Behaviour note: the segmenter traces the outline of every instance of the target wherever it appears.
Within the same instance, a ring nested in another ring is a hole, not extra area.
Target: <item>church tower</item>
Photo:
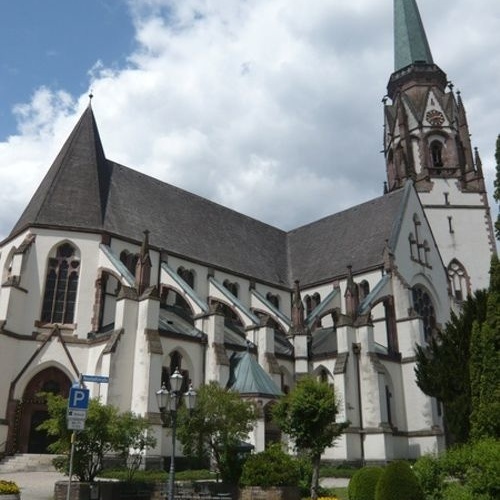
[[[432,229],[450,278],[451,292],[459,302],[476,289],[488,287],[490,258],[496,247],[481,162],[477,149],[473,152],[465,109],[459,92],[455,92],[445,73],[434,63],[416,0],[394,0],[395,69],[389,80],[385,102],[384,147],[387,175],[387,189],[391,191],[400,188],[409,178],[413,181]],[[418,230],[419,221],[415,221],[414,231],[408,235],[410,246],[418,249],[420,244]]]

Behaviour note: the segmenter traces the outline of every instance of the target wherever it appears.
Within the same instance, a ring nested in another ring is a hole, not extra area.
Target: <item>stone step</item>
[[[18,455],[9,456],[3,459],[0,463],[0,473],[9,472],[38,471],[36,472],[55,471],[52,461],[57,455],[43,454],[16,454]]]

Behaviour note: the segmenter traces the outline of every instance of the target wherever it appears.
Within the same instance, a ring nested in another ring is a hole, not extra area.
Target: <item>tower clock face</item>
[[[445,120],[444,115],[439,111],[434,109],[429,111],[426,114],[426,120],[433,126],[441,127],[443,124]]]

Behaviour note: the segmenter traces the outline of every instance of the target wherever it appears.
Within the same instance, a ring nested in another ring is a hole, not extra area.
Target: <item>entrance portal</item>
[[[71,382],[67,376],[60,370],[54,367],[51,367],[39,372],[28,384],[24,392],[22,400],[20,404],[21,408],[21,415],[19,427],[17,431],[19,445],[18,450],[22,453],[48,453],[47,446],[53,441],[52,437],[47,435],[45,431],[38,430],[38,426],[48,418],[49,416],[45,400],[40,393],[47,393],[57,394],[67,398],[71,386]]]

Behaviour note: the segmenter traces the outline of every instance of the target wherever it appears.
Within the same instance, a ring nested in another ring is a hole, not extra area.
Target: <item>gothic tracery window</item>
[[[436,315],[434,306],[431,298],[428,292],[423,287],[417,286],[412,289],[413,305],[415,311],[422,319],[424,327],[424,335],[426,342],[429,342],[436,327]]]
[[[457,301],[463,301],[470,292],[470,287],[469,278],[465,269],[461,263],[457,260],[453,259],[450,263],[448,267],[448,275],[450,280],[452,293],[454,297]]]
[[[55,257],[49,258],[42,309],[41,320],[46,323],[62,323],[66,324],[73,323],[76,300],[78,281],[80,269],[80,261],[77,257],[75,248],[70,243],[64,243],[57,247]]]

